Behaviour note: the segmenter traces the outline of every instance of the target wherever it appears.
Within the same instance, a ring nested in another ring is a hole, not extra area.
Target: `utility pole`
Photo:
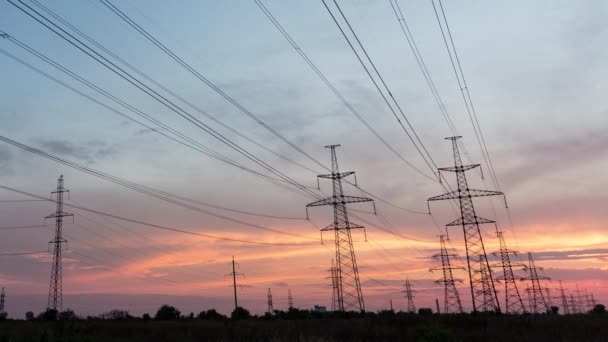
[[[441,171],[455,172],[459,188],[438,196],[431,197],[426,201],[451,200],[457,200],[459,205],[460,217],[446,226],[461,226],[463,230],[466,252],[473,311],[478,312],[480,308],[500,312],[500,307],[489,264],[479,224],[494,223],[496,222],[476,215],[472,197],[504,196],[504,192],[470,189],[464,172],[480,166],[481,164],[463,165],[457,143],[459,136],[445,138],[452,141],[454,160],[454,166],[438,169],[441,182]]]
[[[560,288],[560,297],[559,297],[561,302],[564,315],[569,315],[570,313],[570,311],[567,298],[562,284],[562,283],[561,279],[559,282]]]
[[[499,231],[496,224],[496,232],[500,245],[499,251],[491,253],[496,256],[500,256],[501,260],[499,265],[503,271],[503,276],[496,279],[504,281],[505,293],[505,312],[508,314],[521,314],[526,312],[519,290],[517,286],[516,279],[520,279],[520,277],[516,277],[512,267],[525,267],[525,264],[513,263],[511,260],[511,255],[517,255],[517,251],[514,251],[507,248],[503,233],[502,231]]]
[[[456,253],[449,253],[447,250],[445,241],[446,235],[440,235],[440,253],[433,255],[433,258],[441,260],[441,266],[434,267],[429,270],[432,272],[437,270],[442,272],[443,277],[441,279],[435,280],[435,283],[444,285],[444,313],[463,313],[463,309],[458,291],[455,285],[456,282],[463,282],[459,279],[454,279],[453,274],[453,270],[459,269],[464,270],[464,267],[456,267],[451,265],[450,257],[455,257]]]
[[[407,301],[407,311],[410,313],[415,313],[416,311],[413,298],[414,298],[413,293],[413,292],[410,281],[406,277],[405,286],[405,290]]]
[[[232,276],[233,282],[234,303],[235,311],[238,307],[237,290],[237,286],[236,277],[237,275],[242,276],[244,275],[241,273],[237,273],[236,270],[236,264],[233,255],[232,260],[232,272],[225,276]]]
[[[440,310],[439,301],[436,297],[435,302],[436,306],[436,310],[437,314],[441,314]]]
[[[332,171],[331,174],[318,175],[318,178],[332,179],[333,189],[333,196],[313,202],[307,205],[307,217],[309,207],[331,205],[334,209],[334,222],[327,227],[321,230],[321,235],[323,231],[333,231],[335,244],[336,266],[337,279],[338,283],[337,302],[338,310],[345,311],[358,310],[362,312],[365,311],[363,296],[351,233],[351,229],[364,229],[363,226],[352,223],[349,219],[347,211],[346,203],[373,202],[373,199],[363,197],[347,196],[343,195],[342,179],[346,177],[354,174],[354,172],[339,172],[338,163],[335,148],[341,145],[330,145],[325,147],[330,148],[331,152]]]
[[[533,261],[532,253],[528,252],[528,261],[529,263],[525,270],[528,272],[529,276],[521,279],[530,281],[531,286],[527,288],[528,295],[530,303],[530,311],[536,314],[549,312],[550,308],[543,294],[543,289],[540,284],[540,280],[550,280],[550,278],[545,276],[540,276],[537,272],[543,268],[535,266],[534,259]]]
[[[293,301],[292,293],[291,292],[289,288],[288,290],[288,310],[292,310],[294,308]]]
[[[268,312],[271,316],[274,313],[273,302],[271,291],[270,287],[269,289],[268,287],[267,302],[267,314]]]
[[[57,189],[51,193],[56,195],[56,211],[45,218],[55,218],[55,238],[48,243],[53,244],[53,257],[51,274],[47,307],[47,310],[61,311],[63,307],[62,298],[62,250],[63,244],[68,242],[62,236],[63,217],[73,216],[73,214],[64,212],[63,209],[63,194],[69,192],[69,190],[65,189],[63,175],[61,175],[57,182]]]
[[[0,318],[6,314],[5,307],[5,289],[3,286],[0,293]]]
[[[390,309],[391,312],[394,312],[393,306],[392,299],[389,299]]]

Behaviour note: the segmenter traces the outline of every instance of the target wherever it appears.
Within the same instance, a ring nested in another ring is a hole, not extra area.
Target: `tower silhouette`
[[[440,253],[433,255],[433,258],[441,260],[441,266],[431,268],[430,271],[441,271],[443,276],[442,278],[435,281],[438,284],[443,284],[444,288],[444,313],[448,314],[451,313],[463,313],[463,309],[458,290],[455,285],[456,282],[463,282],[459,279],[454,279],[453,274],[453,270],[459,269],[464,270],[464,268],[452,266],[450,257],[455,257],[456,254],[448,252],[445,243],[445,235],[440,235]]]
[[[504,281],[505,299],[505,312],[508,314],[520,314],[526,312],[525,306],[516,283],[516,278],[519,279],[522,277],[516,277],[513,268],[514,266],[519,267],[525,267],[525,264],[513,263],[511,259],[511,255],[517,255],[517,252],[507,248],[503,233],[504,232],[498,230],[496,225],[496,231],[500,246],[498,251],[494,252],[493,255],[500,256],[501,260],[499,266],[503,271],[503,275],[496,279]]]
[[[570,314],[570,310],[567,297],[565,293],[562,283],[561,279],[559,282],[560,288],[560,294],[559,298],[561,302],[563,314],[567,315]]]
[[[63,307],[62,296],[62,252],[63,244],[68,242],[62,236],[63,217],[73,216],[73,214],[64,212],[63,209],[63,194],[69,192],[69,190],[65,189],[63,175],[58,178],[56,190],[51,193],[56,195],[56,211],[45,218],[55,218],[55,238],[48,243],[53,244],[53,257],[49,291],[47,309],[51,309],[57,311],[61,311]]]
[[[5,289],[3,286],[0,293],[0,318],[1,318],[6,315],[5,306]]]
[[[334,311],[338,311],[339,306],[338,301],[338,295],[339,287],[338,289],[337,271],[334,260],[332,259],[330,271],[330,277],[332,284],[332,295],[331,310]]]
[[[571,292],[570,297],[570,312],[571,314],[575,314],[579,313],[578,305],[578,301],[577,300]]]
[[[288,289],[288,309],[290,310],[294,308],[293,301],[293,299],[292,294],[290,289]]]
[[[236,266],[239,266],[238,265],[235,261],[234,256],[232,256],[232,262],[231,264],[232,268],[232,272],[226,275],[227,276],[231,276],[233,281],[233,289],[234,301],[234,305],[235,311],[238,307],[237,286],[236,277],[239,276],[244,276],[244,274],[236,272]]]
[[[273,301],[272,297],[271,290],[272,289],[268,288],[267,301],[267,313],[272,314],[274,313]]]
[[[352,229],[364,229],[363,226],[352,223],[349,219],[346,203],[373,202],[371,198],[348,196],[343,195],[342,179],[346,177],[354,174],[354,172],[339,172],[338,163],[335,148],[341,145],[330,145],[325,147],[331,150],[332,173],[317,176],[321,178],[331,179],[333,184],[333,196],[308,204],[306,208],[318,206],[332,205],[334,209],[334,222],[320,231],[333,231],[335,244],[336,276],[338,288],[337,295],[337,309],[341,311],[349,311],[354,310],[365,311],[365,308],[351,232]]]
[[[479,164],[463,165],[457,143],[459,136],[445,138],[452,141],[454,160],[454,167],[438,168],[441,181],[440,171],[455,172],[458,189],[438,196],[431,197],[426,201],[451,200],[457,200],[461,216],[446,226],[462,226],[464,236],[473,311],[486,311],[490,310],[500,312],[500,306],[497,295],[479,224],[494,223],[496,222],[476,215],[472,197],[499,196],[504,196],[503,192],[495,191],[469,189],[465,172],[481,165]]]
[[[405,289],[404,293],[405,291],[407,302],[407,312],[411,313],[415,313],[417,311],[416,310],[413,298],[414,298],[412,287],[410,281],[406,277],[405,285],[404,283]]]
[[[543,293],[543,288],[541,287],[540,280],[551,280],[548,277],[539,275],[538,271],[543,269],[540,267],[536,267],[532,255],[529,251],[528,256],[528,266],[524,269],[528,272],[528,276],[521,279],[530,281],[530,285],[527,289],[530,306],[530,311],[536,314],[541,313],[545,313],[550,311],[549,305]]]

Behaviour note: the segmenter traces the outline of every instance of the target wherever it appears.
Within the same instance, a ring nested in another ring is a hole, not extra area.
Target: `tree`
[[[121,310],[115,309],[108,312],[104,313],[100,315],[100,318],[104,319],[115,320],[124,320],[133,318],[134,317],[130,315],[128,311],[124,310]]]
[[[151,317],[148,313],[144,313],[142,317],[142,318],[144,321],[148,321],[152,318]]]
[[[176,308],[172,306],[166,305],[162,305],[158,310],[155,316],[156,321],[157,320],[176,320],[180,318],[181,312]]]
[[[236,307],[231,314],[231,319],[235,320],[246,319],[252,318],[250,313],[247,309],[240,307]]]
[[[45,320],[57,320],[58,315],[58,311],[53,309],[47,309],[39,314],[37,317],[38,319]]]
[[[4,312],[0,314],[0,321],[6,320],[7,319],[7,315],[9,315],[5,312]]]
[[[30,320],[30,321],[34,319],[35,317],[33,312],[32,311],[28,311],[27,313],[26,311],[25,318],[26,320]]]
[[[594,306],[595,307],[591,310],[592,312],[593,313],[606,313],[606,309],[605,305],[601,304],[598,304]]]
[[[555,306],[551,306],[549,313],[554,314],[552,315],[557,315],[559,311],[559,307]]]
[[[75,320],[79,319],[79,318],[74,311],[70,309],[66,309],[66,310],[59,313],[58,315],[58,319],[61,320],[65,321],[66,320]]]
[[[200,312],[197,317],[198,319],[209,320],[225,320],[227,317],[219,313],[214,309],[208,309],[210,310]]]

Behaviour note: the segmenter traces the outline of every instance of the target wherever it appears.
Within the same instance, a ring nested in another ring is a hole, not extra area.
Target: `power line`
[[[64,203],[65,206],[108,217],[123,221],[137,224],[153,228],[170,231],[196,236],[220,240],[252,244],[267,245],[290,246],[298,246],[319,245],[316,243],[277,243],[253,241],[240,239],[231,238],[216,236],[188,231],[176,228],[169,227],[128,218],[96,210],[70,204]],[[9,191],[36,198],[43,200],[52,201],[41,196],[33,194],[6,186],[0,185],[0,188]]]

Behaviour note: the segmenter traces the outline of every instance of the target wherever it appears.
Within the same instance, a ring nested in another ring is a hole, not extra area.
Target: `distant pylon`
[[[0,317],[4,315],[5,315],[6,311],[5,310],[5,289],[3,286],[0,293]]]
[[[584,293],[585,303],[588,310],[589,310],[593,309],[593,305],[594,306],[591,301],[591,297],[589,295],[586,289],[585,288]]]
[[[590,295],[591,300],[590,298],[590,300],[592,305],[592,309],[594,309],[597,304],[597,302],[594,297],[594,295],[592,292]]]
[[[458,290],[455,285],[456,282],[463,282],[459,279],[454,279],[453,274],[453,270],[460,269],[464,270],[464,267],[456,267],[451,265],[450,257],[455,257],[456,253],[448,253],[445,242],[445,235],[440,235],[440,253],[432,256],[436,259],[441,259],[441,266],[431,268],[430,271],[434,271],[437,270],[442,272],[443,277],[435,281],[435,283],[444,285],[444,314],[457,313],[463,313],[463,309]]]
[[[334,311],[339,311],[338,296],[339,288],[338,284],[337,275],[337,269],[336,269],[334,260],[332,259],[330,271],[330,277],[332,284],[332,293],[331,310]]]
[[[237,273],[236,270],[236,266],[239,264],[235,263],[235,260],[233,255],[231,264],[232,268],[232,272],[225,276],[231,276],[233,281],[233,289],[234,301],[234,305],[235,311],[238,307],[237,286],[236,278],[238,274],[238,276],[245,276],[241,273]]]
[[[319,175],[318,178],[323,178],[332,179],[333,187],[333,196],[308,204],[306,208],[318,206],[332,205],[334,209],[334,222],[320,231],[333,231],[335,236],[336,274],[337,272],[338,289],[337,298],[338,310],[343,311],[349,311],[354,310],[365,311],[363,296],[351,233],[351,229],[364,229],[364,227],[350,222],[347,211],[346,203],[369,202],[374,202],[371,198],[348,196],[343,195],[342,178],[355,174],[352,172],[344,172],[340,174],[335,149],[338,145],[324,146],[331,149],[332,172],[329,174]]]
[[[570,310],[564,288],[563,287],[561,279],[559,282],[560,288],[560,295],[559,297],[561,302],[563,314],[565,315],[569,315],[570,314]]]
[[[545,287],[545,299],[550,312],[553,303],[550,289],[549,287]]]
[[[68,243],[62,236],[63,217],[73,216],[73,214],[64,212],[63,209],[63,194],[69,192],[69,190],[65,189],[63,175],[61,175],[57,182],[57,189],[51,193],[56,195],[56,211],[52,214],[47,216],[46,218],[55,218],[55,238],[48,243],[53,244],[53,257],[49,291],[47,309],[51,309],[57,311],[61,311],[63,307],[62,298],[62,251],[63,243]]]
[[[579,313],[578,305],[578,301],[577,300],[571,292],[570,297],[570,312],[571,314],[575,314]]]
[[[267,301],[267,311],[269,314],[273,314],[274,313],[273,302],[272,297],[271,290],[272,289],[268,288]]]
[[[528,277],[521,278],[524,280],[530,281],[530,285],[527,289],[530,306],[530,312],[537,314],[540,313],[546,313],[550,311],[550,308],[547,302],[543,293],[543,289],[540,284],[540,280],[551,280],[548,277],[539,275],[538,271],[543,269],[540,267],[536,267],[532,255],[532,253],[528,253],[528,264],[525,269],[528,273]]]
[[[402,292],[405,292],[407,301],[407,312],[410,313],[415,313],[416,309],[413,298],[414,298],[412,287],[410,281],[406,277],[405,285],[404,283],[405,289],[406,290]]]
[[[293,299],[292,294],[290,289],[288,289],[288,309],[290,310],[294,308],[293,301]]]
[[[505,295],[505,312],[508,314],[521,314],[526,312],[524,304],[517,286],[515,274],[512,267],[525,267],[525,264],[516,264],[511,261],[511,255],[517,255],[517,252],[507,248],[503,233],[502,231],[499,231],[496,225],[496,231],[500,246],[499,251],[491,253],[496,256],[500,256],[501,260],[498,266],[503,269],[503,275],[496,279],[504,281]]]
[[[461,216],[446,226],[459,226],[463,228],[472,301],[473,311],[488,310],[500,312],[500,306],[488,260],[480,228],[480,224],[496,222],[477,216],[473,203],[472,198],[486,196],[504,196],[503,192],[470,189],[467,182],[465,171],[481,166],[479,164],[463,165],[461,159],[457,142],[458,136],[445,138],[452,141],[454,160],[454,167],[439,168],[439,179],[441,180],[440,171],[447,171],[456,173],[458,189],[438,196],[431,197],[426,201],[449,200],[458,200]]]

